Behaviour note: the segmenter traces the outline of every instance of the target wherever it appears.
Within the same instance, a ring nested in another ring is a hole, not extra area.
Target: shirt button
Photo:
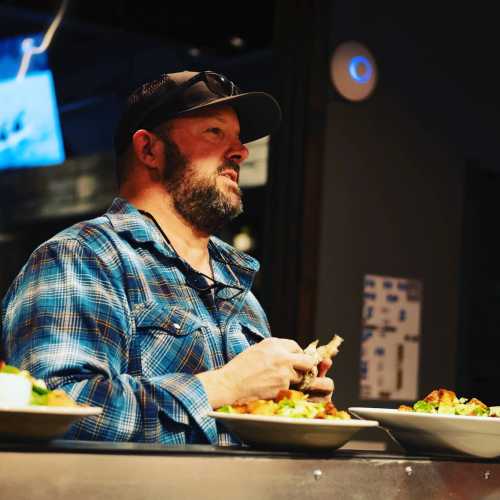
[[[177,323],[173,323],[173,327],[177,330],[180,329],[180,325]]]

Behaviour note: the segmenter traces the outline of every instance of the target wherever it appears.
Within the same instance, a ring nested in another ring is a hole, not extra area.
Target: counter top
[[[488,499],[500,498],[500,460],[485,460],[456,455],[427,456],[360,450],[340,450],[324,453],[273,451],[236,447],[225,448],[201,445],[167,446],[156,444],[87,442],[57,440],[47,443],[0,442],[0,481],[2,498],[53,500],[64,499],[78,500],[119,498],[123,500],[179,498],[276,500],[334,498],[381,500],[465,498]]]

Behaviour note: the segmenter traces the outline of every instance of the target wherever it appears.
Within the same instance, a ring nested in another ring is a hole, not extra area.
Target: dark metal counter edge
[[[462,455],[437,455],[406,453],[397,454],[380,451],[345,450],[337,450],[329,452],[312,450],[308,451],[287,451],[258,449],[241,446],[227,447],[222,447],[207,445],[185,445],[171,446],[153,443],[105,442],[56,440],[46,442],[34,442],[8,441],[0,442],[0,452],[69,453],[118,454],[200,455],[254,457],[275,457],[293,459],[369,459],[406,460],[419,461],[423,460],[442,461],[473,462],[485,463],[500,462],[500,458],[488,459]]]

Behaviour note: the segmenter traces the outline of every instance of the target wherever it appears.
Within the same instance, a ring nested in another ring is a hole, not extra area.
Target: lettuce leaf
[[[423,400],[418,400],[413,406],[414,410],[417,412],[432,413],[436,413],[436,405],[434,404],[429,403]]]

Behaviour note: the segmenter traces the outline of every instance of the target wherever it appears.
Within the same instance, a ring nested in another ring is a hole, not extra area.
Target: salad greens
[[[402,411],[448,415],[497,417],[500,416],[500,407],[489,407],[479,400],[475,398],[468,399],[463,397],[458,398],[453,391],[441,388],[430,393],[422,400],[418,400],[411,406],[402,405],[399,409]]]
[[[308,400],[308,395],[299,391],[291,390],[281,391],[274,400],[257,400],[248,402],[244,404],[225,405],[217,409],[218,412],[235,414],[240,413],[257,415],[278,416],[292,418],[335,419],[347,419],[351,418],[347,412],[336,409],[332,402],[314,402]]]

